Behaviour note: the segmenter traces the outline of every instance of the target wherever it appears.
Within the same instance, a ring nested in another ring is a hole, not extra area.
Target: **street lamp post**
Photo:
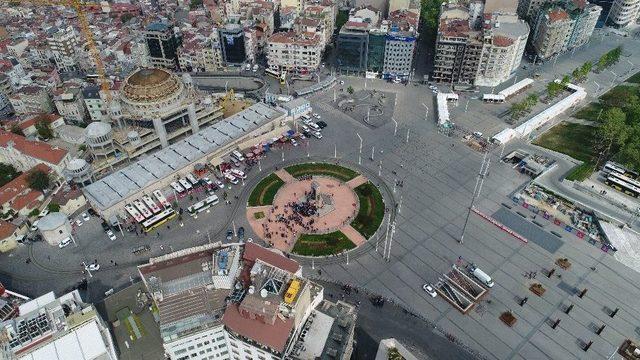
[[[485,152],[481,166],[476,181],[471,201],[465,221],[459,243],[463,245],[463,241],[469,219],[474,203],[480,192],[485,178],[488,172],[488,168],[490,163],[490,158],[486,157],[488,153]]]
[[[406,139],[406,143],[408,143],[409,139],[410,130],[408,127],[407,132]]]
[[[360,166],[361,164],[361,158],[362,152],[363,140],[361,136],[356,132],[356,136],[357,136],[360,142],[359,148],[358,163]]]
[[[394,134],[392,135],[396,136],[398,124],[396,120],[392,117],[391,120],[393,121],[394,125]]]
[[[396,228],[395,222],[396,224],[395,219],[392,225],[391,223],[391,231],[389,239],[389,245],[387,251],[387,261],[390,261],[390,256],[392,243],[393,241],[393,237],[395,233],[395,226]]]

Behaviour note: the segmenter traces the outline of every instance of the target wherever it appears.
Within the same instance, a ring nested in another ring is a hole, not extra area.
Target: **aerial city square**
[[[519,359],[640,359],[640,0],[106,0],[11,0],[0,6],[0,359],[50,360],[69,359],[274,360]]]

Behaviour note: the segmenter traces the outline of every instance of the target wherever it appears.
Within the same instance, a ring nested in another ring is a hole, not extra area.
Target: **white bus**
[[[148,232],[164,224],[170,220],[176,217],[176,212],[172,208],[168,208],[150,218],[142,223],[142,227],[145,232]]]
[[[159,207],[157,205],[151,198],[151,197],[147,195],[143,195],[142,198],[143,201],[146,206],[155,214],[156,214],[162,211],[163,210]]]
[[[170,185],[177,193],[181,194],[185,192],[185,190],[180,184],[176,182],[172,182]]]
[[[147,219],[153,216],[153,215],[149,209],[140,201],[139,200],[135,200],[134,199],[133,204],[138,211]]]
[[[212,195],[203,200],[196,203],[188,208],[188,212],[192,215],[196,215],[196,214],[206,210],[212,206],[218,204],[219,200],[217,196],[216,195]]]
[[[189,173],[186,177],[186,179],[193,185],[191,186],[195,186],[199,184],[198,180],[197,180],[193,174]]]
[[[166,208],[170,208],[171,206],[160,190],[156,190],[152,192],[157,201],[160,202],[161,205]]]
[[[232,184],[238,184],[238,179],[236,177],[229,173],[225,173],[224,176],[226,180]]]
[[[186,191],[190,191],[192,189],[192,185],[186,180],[184,179],[179,179],[180,186],[181,185],[183,186]]]
[[[137,222],[139,223],[145,220],[145,217],[140,214],[137,209],[135,209],[132,205],[128,204],[126,204],[125,207],[126,212]]]
[[[247,178],[246,174],[242,171],[237,169],[231,169],[230,172],[233,176],[241,179],[245,179]]]

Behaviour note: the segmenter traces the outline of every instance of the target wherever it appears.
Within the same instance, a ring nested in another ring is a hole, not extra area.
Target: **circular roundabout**
[[[385,213],[385,204],[378,188],[359,172],[349,168],[329,163],[301,163],[277,170],[264,178],[254,187],[248,199],[246,213],[248,221],[256,235],[271,246],[285,252],[303,256],[329,256],[353,249],[365,243],[379,228]]]

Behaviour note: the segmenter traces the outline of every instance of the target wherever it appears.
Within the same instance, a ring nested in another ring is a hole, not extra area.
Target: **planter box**
[[[538,283],[534,283],[536,284],[532,284],[529,289],[535,294],[539,296],[542,296],[546,291],[542,285]]]
[[[503,321],[507,326],[512,327],[517,321],[516,317],[511,313],[509,312],[506,312],[502,313],[500,317],[499,317],[501,321]]]

